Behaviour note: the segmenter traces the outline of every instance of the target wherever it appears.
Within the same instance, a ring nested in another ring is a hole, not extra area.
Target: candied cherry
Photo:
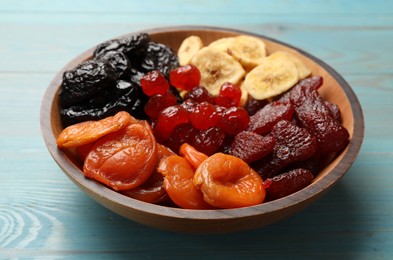
[[[143,92],[148,96],[152,96],[158,94],[164,95],[169,89],[170,87],[168,82],[162,73],[158,70],[154,70],[154,71],[149,72],[143,76],[140,80],[140,82]]]
[[[201,130],[206,130],[212,127],[217,125],[220,118],[218,114],[216,113],[216,109],[214,105],[207,102],[203,102],[201,103],[196,105],[196,106],[190,114],[189,113],[190,120],[192,124],[196,129]]]
[[[188,92],[187,92],[183,99],[185,100],[189,100],[190,99],[198,103],[206,102],[210,103],[214,103],[214,99],[207,90],[207,89],[201,86],[198,86],[193,88]]]
[[[150,97],[144,108],[145,113],[151,118],[153,119],[157,118],[157,117],[162,110],[170,106],[176,105],[177,103],[177,99],[175,95],[174,95],[169,91],[164,94],[163,95],[159,94],[154,95]]]
[[[191,145],[196,148],[195,149],[208,155],[211,155],[218,151],[221,146],[223,143],[225,136],[224,132],[219,128],[217,127],[213,127],[203,131],[200,131],[195,135],[193,140],[191,140]]]
[[[190,90],[195,87],[199,85],[201,79],[201,75],[199,69],[195,66],[190,64],[188,65],[182,66],[174,69],[170,71],[170,76],[169,74],[170,82],[173,86],[174,86],[179,89],[186,90]]]
[[[246,129],[247,128],[250,121],[250,118],[247,112],[244,108],[240,107],[232,107],[227,109],[222,112],[222,116],[219,122],[220,127],[226,134],[235,135],[240,132]]]
[[[215,97],[215,103],[220,106],[226,107],[226,108],[239,106],[242,93],[240,87],[237,85],[229,82],[225,82],[221,87],[220,90],[219,95]]]
[[[154,126],[154,132],[164,139],[168,139],[176,127],[182,124],[185,124],[189,122],[189,118],[188,111],[184,108],[179,105],[174,105],[176,106],[172,106],[168,107],[161,111]]]

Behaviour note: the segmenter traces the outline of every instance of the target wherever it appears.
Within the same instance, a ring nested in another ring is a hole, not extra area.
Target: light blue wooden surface
[[[0,0],[0,259],[19,258],[53,259],[66,258],[88,259],[157,258],[180,259],[196,257],[237,259],[241,257],[277,259],[283,258],[332,259],[393,259],[393,14],[393,1],[295,1],[291,0],[273,1],[212,1],[208,0],[190,1],[119,1],[51,1],[47,0],[31,1]],[[362,104],[366,126],[364,143],[357,160],[340,182],[321,199],[305,210],[292,217],[265,228],[241,233],[225,235],[193,235],[177,234],[144,227],[118,216],[94,202],[77,188],[59,169],[48,153],[42,139],[39,126],[39,112],[41,99],[47,86],[57,71],[71,59],[88,48],[110,38],[130,32],[154,27],[192,24],[229,27],[266,35],[302,48],[331,65],[350,83]]]

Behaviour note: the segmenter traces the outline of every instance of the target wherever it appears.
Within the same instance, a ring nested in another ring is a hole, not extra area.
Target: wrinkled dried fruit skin
[[[75,69],[67,71],[63,74],[62,88],[59,93],[59,98],[61,106],[65,107],[73,105],[87,100],[93,98],[105,89],[108,88],[114,88],[116,85],[116,72],[110,65],[102,61],[88,60],[78,65]]]
[[[269,187],[266,188],[267,196],[268,200],[272,200],[279,199],[294,193],[304,188],[310,184],[314,178],[313,174],[309,170],[298,168],[300,169],[295,169],[281,174],[272,178],[264,180],[265,185]]]
[[[111,51],[121,52],[125,54],[131,58],[140,53],[140,52],[144,52],[146,48],[148,43],[150,42],[150,38],[148,34],[144,33],[139,33],[141,34],[132,35],[116,39],[111,40],[103,43],[97,46],[94,52],[94,56],[96,57],[104,53]]]
[[[259,160],[266,156],[273,151],[275,144],[275,139],[271,136],[267,136],[265,137],[249,131],[243,131],[236,135],[232,143],[231,148],[231,154],[243,160],[247,163],[251,163],[255,161]]]
[[[297,118],[303,127],[304,127],[311,133],[316,136],[318,143],[318,150],[323,154],[342,151],[347,145],[349,141],[349,134],[346,128],[342,126],[342,124],[332,117],[332,112],[317,91],[321,81],[316,76],[304,83],[304,80],[298,83],[291,91],[290,98],[294,105]],[[306,83],[313,82],[313,84],[306,84]]]
[[[115,77],[118,79],[129,80],[129,79],[131,75],[131,64],[128,58],[123,53],[114,51],[111,51],[103,53],[95,58],[97,60],[105,62],[111,66],[115,71],[117,76]]]
[[[250,118],[250,122],[249,126],[247,130],[252,131],[259,134],[265,134],[270,132],[273,127],[278,121],[283,120],[287,120],[291,119],[294,113],[294,108],[290,102],[275,101],[268,104],[261,109],[252,116]]]

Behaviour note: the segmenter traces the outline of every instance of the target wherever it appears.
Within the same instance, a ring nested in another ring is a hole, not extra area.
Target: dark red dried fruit
[[[166,93],[162,95],[158,94],[150,97],[144,108],[145,113],[151,118],[153,119],[157,118],[157,117],[162,110],[170,106],[176,105],[177,103],[177,98],[172,93],[168,92],[166,92]]]
[[[215,97],[215,104],[228,108],[230,107],[239,106],[240,101],[242,93],[240,87],[237,85],[229,82],[225,82],[221,87],[220,90],[219,95]]]
[[[162,137],[164,139],[168,139],[176,127],[182,124],[185,124],[189,122],[189,118],[187,110],[182,107],[178,105],[174,105],[176,106],[172,106],[168,107],[161,111],[158,117],[153,129],[156,136]]]
[[[309,94],[318,89],[322,86],[323,82],[323,78],[320,76],[315,76],[310,78],[304,79],[302,80],[291,89],[290,94],[290,98],[293,103],[296,106],[294,107],[299,106],[309,101]]]
[[[294,113],[294,108],[290,102],[275,101],[268,104],[252,116],[250,118],[250,122],[249,126],[247,130],[252,131],[259,134],[265,134],[270,132],[273,127],[278,121],[283,120],[290,120]]]
[[[236,135],[231,146],[231,154],[245,161],[245,162],[250,163],[260,159],[266,156],[271,153],[275,145],[275,139],[271,136],[267,136],[265,137],[250,131],[243,131]]]
[[[257,112],[269,103],[266,99],[261,100],[257,100],[251,97],[248,100],[248,101],[245,108],[250,116],[254,115]]]
[[[226,134],[235,135],[240,132],[244,130],[248,127],[250,120],[250,118],[247,112],[244,108],[240,107],[232,107],[220,113],[222,116],[219,123],[219,126]]]
[[[192,99],[188,99],[186,100],[182,103],[179,105],[184,108],[190,113],[192,113],[198,104],[197,102]]]
[[[191,143],[192,146],[199,151],[209,156],[217,152],[223,143],[225,136],[225,135],[221,129],[216,127],[212,127],[204,131],[199,131],[195,136]]]
[[[190,64],[188,65],[182,66],[174,69],[170,71],[170,83],[174,86],[179,89],[186,90],[190,90],[195,87],[199,85],[201,77],[201,75],[199,69],[195,66]]]
[[[266,187],[267,197],[269,200],[273,200],[285,197],[298,191],[306,187],[312,183],[314,177],[310,171],[305,169],[299,168],[300,169],[295,169],[285,173],[283,173],[270,179],[271,178],[264,180],[264,186]]]
[[[190,123],[186,123],[188,124],[183,124],[176,127],[173,131],[170,137],[166,140],[165,145],[178,154],[180,146],[184,143],[191,143],[195,138],[195,136],[200,132],[194,128]]]
[[[328,101],[325,101],[325,105],[329,108],[330,114],[336,121],[341,122],[341,112],[338,106],[335,104]]]
[[[189,115],[190,119],[191,122],[194,127],[199,130],[206,130],[212,127],[217,126],[220,119],[220,117],[216,112],[216,108],[214,105],[207,102],[203,102],[196,105],[196,106]]]
[[[193,88],[188,92],[187,92],[183,99],[185,101],[190,99],[198,103],[206,102],[210,103],[214,103],[214,99],[207,90],[207,89],[201,86],[198,86]]]

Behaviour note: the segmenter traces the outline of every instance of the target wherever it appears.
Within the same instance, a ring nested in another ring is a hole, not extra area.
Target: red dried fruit
[[[247,163],[251,163],[264,157],[271,153],[275,145],[275,139],[271,136],[267,136],[265,137],[249,131],[243,131],[236,135],[231,146],[231,154],[241,159]]]
[[[240,87],[237,85],[229,82],[225,82],[221,87],[220,90],[219,95],[215,97],[215,104],[219,105],[220,106],[226,107],[226,108],[239,106],[240,101],[242,93]]]
[[[188,111],[182,107],[178,105],[174,105],[176,106],[172,106],[168,107],[161,111],[154,126],[154,131],[155,135],[158,135],[164,139],[168,139],[176,127],[182,124],[185,124],[189,122],[189,120]]]
[[[197,102],[192,99],[188,99],[182,103],[181,104],[180,106],[186,109],[189,113],[193,112],[193,111],[196,107],[198,104]]]
[[[320,76],[313,76],[315,77],[307,78],[302,80],[291,89],[290,94],[290,98],[294,105],[298,106],[303,104],[309,100],[309,93],[315,91],[321,87],[323,83],[323,78]]]
[[[288,164],[298,161],[302,161],[307,159],[314,155],[317,149],[317,143],[315,137],[310,134],[306,129],[298,127],[290,121],[282,120],[275,125],[272,130],[272,133],[276,140],[276,145],[274,149],[274,153],[275,157]]]
[[[185,143],[191,143],[195,138],[195,136],[200,132],[194,128],[190,123],[186,123],[188,124],[183,124],[176,127],[171,135],[165,143],[170,149],[176,152],[178,152],[181,145]]]
[[[279,199],[294,193],[304,188],[312,183],[314,177],[310,171],[305,169],[300,168],[296,169],[281,174],[270,179],[270,178],[265,180],[264,185],[266,189],[268,199],[271,200]]]
[[[199,132],[190,143],[194,148],[203,153],[209,156],[213,154],[218,151],[224,141],[225,135],[222,130],[216,127],[211,128],[204,131],[199,131]]]
[[[187,92],[183,99],[184,100],[188,100],[190,99],[198,103],[206,102],[210,103],[214,103],[214,99],[207,90],[207,89],[201,86],[198,86],[193,88],[188,92]]]
[[[219,127],[227,134],[231,135],[235,135],[240,132],[244,130],[248,127],[250,120],[250,118],[247,112],[244,108],[240,107],[232,107],[228,109],[227,109],[220,113],[222,114],[221,118],[219,122]]]
[[[207,102],[202,102],[195,107],[189,115],[190,119],[191,122],[194,127],[199,130],[206,130],[212,127],[217,126],[219,119],[220,121],[220,116],[216,113],[216,109],[214,105]]]
[[[143,92],[148,96],[152,96],[158,94],[162,95],[166,93],[169,89],[170,87],[168,82],[166,79],[159,70],[156,70],[149,72],[143,76],[140,80],[140,82]]]
[[[283,120],[290,120],[294,113],[294,108],[291,102],[274,101],[270,103],[265,106],[260,110],[250,117],[250,122],[249,126],[247,130],[252,131],[259,134],[265,134],[270,132],[273,127],[278,121]]]
[[[182,66],[174,69],[170,71],[170,83],[175,87],[179,89],[186,90],[190,90],[195,87],[200,85],[199,84],[201,79],[201,75],[199,69],[195,66],[190,64],[188,65]]]
[[[335,104],[328,101],[325,101],[325,104],[329,109],[330,114],[336,121],[341,122],[341,112],[338,106]]]
[[[251,97],[248,100],[248,101],[245,108],[250,116],[254,115],[257,112],[269,103],[266,99],[261,100],[257,100]]]
[[[157,118],[157,117],[162,110],[170,106],[176,105],[177,104],[177,100],[176,96],[169,92],[166,92],[166,93],[162,95],[160,94],[154,95],[150,97],[144,108],[145,113],[151,118],[153,119]]]

